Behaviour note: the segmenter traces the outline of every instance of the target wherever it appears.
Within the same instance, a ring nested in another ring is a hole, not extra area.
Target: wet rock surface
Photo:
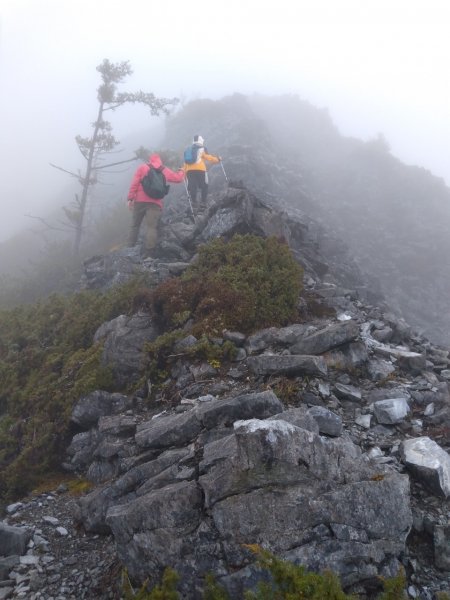
[[[76,526],[73,516],[77,500],[62,486],[59,491],[53,490],[24,499],[18,506],[11,506],[2,524],[6,524],[12,529],[27,531],[27,542],[22,551],[1,557],[6,552],[0,532],[0,598],[22,598],[26,600],[69,600],[88,599],[115,600],[120,598],[120,580],[121,568],[118,561],[114,541],[111,536],[90,534]]]
[[[72,413],[72,423],[78,428],[62,461],[66,471],[87,478],[95,487],[78,499],[54,492],[28,499],[5,515],[4,526],[21,528],[0,560],[6,595],[33,599],[116,598],[119,570],[125,565],[136,582],[158,580],[167,564],[180,571],[182,597],[187,600],[200,598],[204,575],[211,569],[237,600],[246,582],[257,578],[253,557],[242,545],[258,543],[281,556],[318,570],[329,566],[339,574],[347,589],[369,597],[380,576],[394,576],[401,565],[407,570],[409,597],[433,600],[437,592],[450,590],[448,461],[450,444],[449,352],[412,331],[403,320],[393,316],[382,301],[369,303],[365,281],[351,260],[345,269],[329,270],[325,282],[321,255],[313,250],[316,231],[295,215],[279,214],[242,188],[228,190],[224,198],[212,199],[203,220],[195,223],[176,214],[164,223],[171,260],[139,258],[139,248],[120,250],[105,259],[98,257],[87,264],[83,287],[105,288],[139,270],[158,283],[194,257],[197,243],[219,232],[227,237],[236,232],[283,235],[305,268],[305,294],[315,297],[316,314],[305,313],[300,323],[246,334],[226,331],[214,343],[232,339],[240,351],[236,359],[213,367],[182,352],[194,342],[187,334],[168,365],[168,380],[163,390],[152,394],[152,381],[129,396],[98,391],[79,400]],[[104,361],[116,365],[124,358],[119,376],[133,380],[140,375],[141,344],[155,335],[150,315],[141,309],[135,322],[144,323],[145,335],[135,335],[138,328],[122,327],[122,321],[103,325],[97,335],[109,341]],[[343,248],[335,260],[345,260]]]

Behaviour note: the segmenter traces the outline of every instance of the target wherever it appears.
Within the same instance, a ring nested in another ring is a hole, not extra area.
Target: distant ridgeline
[[[325,225],[350,248],[355,260],[372,279],[372,287],[382,292],[392,309],[436,342],[450,344],[450,312],[447,307],[450,294],[450,261],[445,258],[450,255],[450,237],[447,232],[450,219],[450,191],[443,181],[422,168],[407,166],[390,154],[388,144],[382,136],[366,142],[341,136],[326,110],[317,108],[295,96],[243,96],[237,94],[218,101],[202,100],[190,103],[168,123],[165,145],[171,147],[181,146],[181,139],[187,139],[193,122],[205,138],[211,151],[220,153],[233,178],[244,181],[246,186],[262,195],[271,194],[287,205],[297,208]],[[326,253],[325,241],[321,249]]]

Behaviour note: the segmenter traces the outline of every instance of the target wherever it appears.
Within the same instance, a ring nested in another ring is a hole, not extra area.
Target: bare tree
[[[113,163],[108,165],[100,164],[102,155],[110,153],[118,146],[119,142],[112,133],[112,126],[104,117],[104,113],[109,110],[113,111],[125,104],[132,103],[139,103],[148,107],[152,116],[157,116],[161,113],[170,114],[168,107],[178,103],[178,99],[157,98],[154,94],[140,91],[135,93],[117,92],[117,85],[133,72],[128,61],[117,63],[111,63],[108,59],[104,59],[102,63],[95,68],[101,73],[102,82],[97,90],[98,106],[97,119],[92,123],[93,134],[89,137],[76,136],[76,143],[86,163],[83,173],[74,173],[55,165],[51,165],[77,178],[81,186],[81,195],[76,194],[73,210],[65,206],[64,210],[68,224],[75,232],[74,253],[78,255],[84,228],[86,209],[90,189],[98,182],[98,170],[136,160],[139,156],[138,151],[135,157],[127,160]]]

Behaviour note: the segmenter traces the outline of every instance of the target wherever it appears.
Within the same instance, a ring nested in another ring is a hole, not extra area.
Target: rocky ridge
[[[222,155],[229,178],[242,181],[260,198],[271,196],[282,202],[288,211],[300,209],[310,218],[310,226],[319,223],[352,249],[352,257],[370,278],[370,291],[381,290],[392,310],[436,343],[450,345],[450,315],[447,304],[450,277],[447,257],[449,253],[448,223],[450,216],[450,190],[443,180],[422,168],[402,163],[390,152],[388,142],[381,137],[365,140],[341,135],[326,109],[320,109],[293,95],[272,96],[235,94],[217,101],[199,101],[190,103],[172,119],[168,121],[164,147],[177,148],[181,140],[189,140],[193,121],[207,141],[209,150]],[[329,249],[325,235],[321,241],[321,252],[332,262],[334,241]],[[213,168],[210,173],[213,186],[219,185],[224,179],[220,169]]]
[[[394,576],[401,564],[407,569],[409,597],[433,600],[437,591],[450,589],[450,456],[449,350],[431,343],[390,312],[381,299],[376,303],[366,280],[342,245],[337,243],[332,265],[320,254],[322,231],[298,214],[284,212],[268,200],[260,201],[244,189],[230,187],[224,195],[211,196],[209,207],[194,222],[176,206],[164,217],[162,241],[154,257],[142,260],[138,249],[122,250],[88,261],[82,286],[106,288],[143,271],[156,283],[183,271],[195,255],[197,244],[220,235],[228,237],[237,232],[282,236],[305,268],[305,297],[300,300],[301,322],[282,328],[271,328],[246,336],[239,332],[224,331],[217,344],[229,339],[239,348],[234,362],[217,365],[190,360],[182,349],[196,341],[189,335],[180,343],[165,391],[152,396],[151,381],[131,396],[99,390],[81,399],[72,412],[72,423],[76,431],[64,462],[66,470],[86,476],[96,487],[77,501],[61,489],[10,507],[0,530],[3,566],[0,598],[114,598],[119,594],[117,557],[137,583],[148,577],[156,581],[165,565],[174,566],[182,576],[181,592],[186,599],[200,598],[204,573],[213,570],[235,599],[261,576],[244,544],[259,543],[281,556],[319,570],[327,565],[339,573],[347,589],[369,596],[376,590],[378,575]],[[124,315],[100,327],[95,339],[104,339],[104,362],[114,367],[118,385],[139,379],[143,343],[160,335],[144,306],[132,316]],[[313,298],[317,310],[313,314],[306,298]]]

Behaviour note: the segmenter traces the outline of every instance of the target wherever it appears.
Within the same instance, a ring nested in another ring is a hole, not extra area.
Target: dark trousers
[[[201,203],[205,204],[206,200],[208,191],[208,184],[207,175],[206,171],[198,170],[187,170],[188,189],[191,200],[193,204],[196,204],[198,189],[201,193]]]

